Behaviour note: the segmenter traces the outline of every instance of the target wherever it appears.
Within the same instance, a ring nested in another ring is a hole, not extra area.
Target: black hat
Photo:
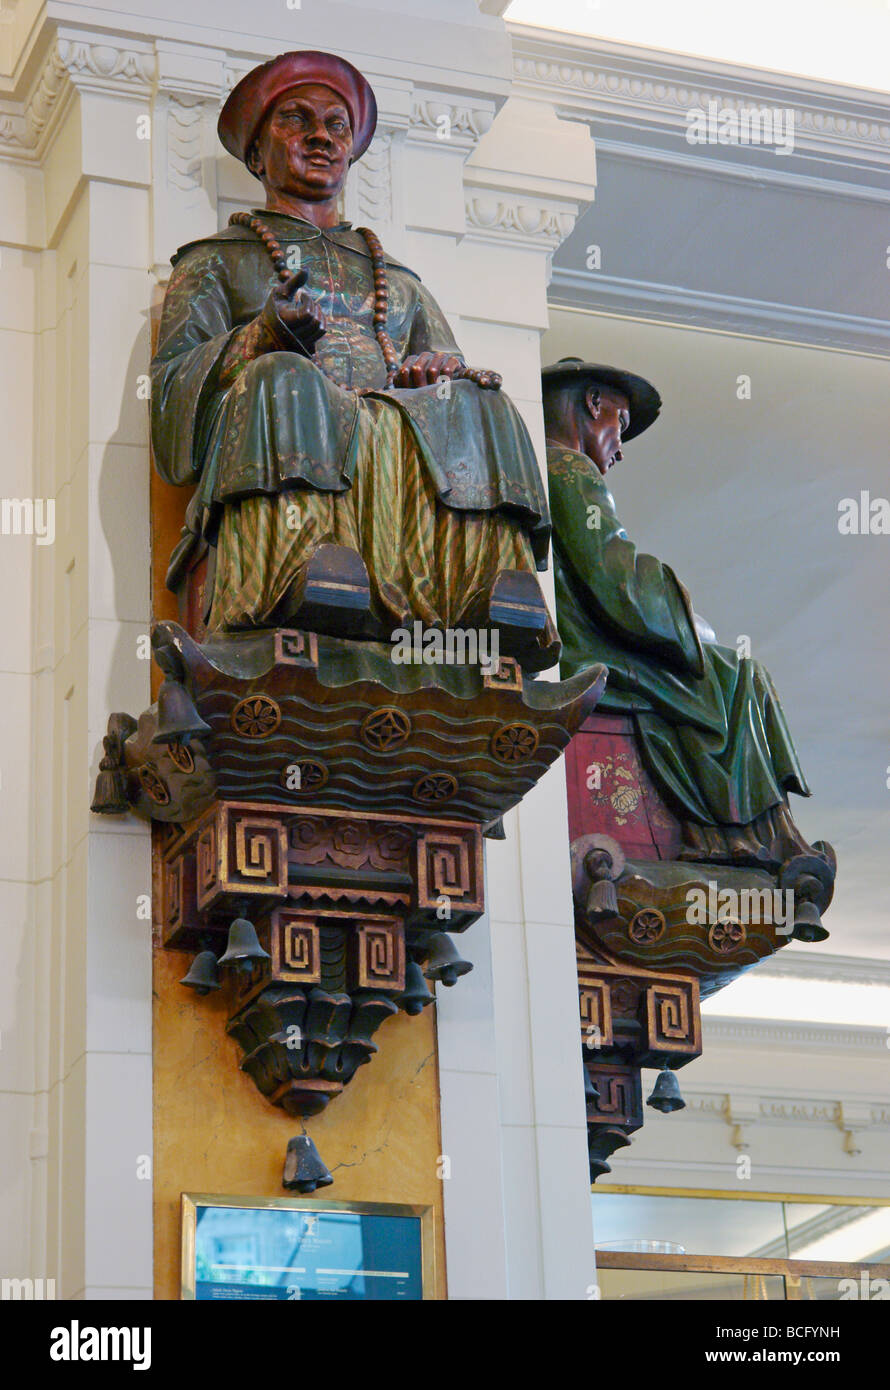
[[[639,435],[655,421],[661,408],[661,399],[656,389],[646,380],[632,373],[614,367],[586,362],[576,357],[566,357],[542,370],[542,380],[544,392],[584,379],[589,379],[623,394],[629,400],[630,422],[628,427],[622,434],[622,443]]]

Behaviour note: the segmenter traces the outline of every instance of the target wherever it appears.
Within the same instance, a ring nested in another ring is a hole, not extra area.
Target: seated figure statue
[[[264,186],[265,208],[235,215],[228,228],[179,249],[167,291],[152,372],[152,438],[156,465],[166,481],[195,488],[167,581],[176,591],[203,541],[215,559],[207,606],[210,633],[283,626],[385,641],[414,619],[436,629],[462,626],[500,630],[500,650],[533,672],[556,664],[560,645],[534,572],[546,568],[550,526],[542,480],[526,428],[494,373],[468,368],[438,305],[413,272],[386,255],[373,232],[341,221],[337,203],[350,165],[366,151],[374,133],[377,106],[368,82],[351,64],[329,53],[287,53],[249,72],[232,91],[219,118],[219,138]]]
[[[760,663],[717,643],[713,629],[694,612],[687,591],[669,565],[636,550],[619,521],[605,478],[627,442],[652,425],[662,405],[657,391],[642,377],[569,357],[542,372],[558,622],[563,644],[562,675],[569,676],[594,662],[603,662],[610,672],[599,710],[631,714],[643,762],[661,794],[680,820],[683,843],[681,859],[775,867],[804,854],[825,860],[824,879],[834,878],[834,857],[829,845],[809,846],[794,825],[787,794],[810,795],[771,676]]]

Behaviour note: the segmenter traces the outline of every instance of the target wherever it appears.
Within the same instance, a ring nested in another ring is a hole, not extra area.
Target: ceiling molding
[[[786,225],[790,217],[806,233],[808,219],[817,230],[829,209],[844,208],[844,227],[850,244],[874,242],[877,211],[890,203],[890,95],[688,56],[508,24],[513,43],[515,92],[551,104],[561,118],[584,122],[595,136],[598,158],[613,176],[599,182],[625,198],[627,215],[637,215],[628,191],[658,177],[654,196],[667,199],[673,249],[671,284],[641,278],[647,265],[659,265],[657,254],[641,259],[639,245],[627,257],[613,254],[609,275],[557,255],[548,300],[552,306],[883,357],[890,355],[890,320],[877,293],[870,313],[859,313],[857,301],[811,267],[789,265],[778,300],[758,299],[745,236],[750,223]],[[686,139],[688,112],[711,102],[737,112],[744,107],[794,111],[794,149],[782,155],[766,144],[690,144]],[[723,273],[713,291],[716,251],[704,267],[692,252],[684,256],[684,233],[696,234],[694,214],[677,213],[677,206],[696,206],[696,184],[690,180],[709,180],[705,206],[717,206],[710,191],[716,180],[732,186],[725,191],[739,208],[738,239],[721,223]],[[595,203],[579,224],[595,243],[604,219],[613,240],[616,234],[614,211]],[[826,253],[817,233],[812,242],[815,258]]]
[[[730,333],[890,357],[890,320],[869,318],[683,288],[673,285],[612,277],[602,273],[554,268],[547,299],[551,307],[591,313],[599,312]]]
[[[702,1020],[704,1036],[707,1044],[737,1044],[743,1046],[786,1047],[798,1050],[833,1051],[855,1051],[887,1056],[888,1030],[881,1028],[769,1019],[734,1018],[716,1015],[704,1015]]]
[[[885,172],[890,168],[890,94],[871,91],[705,59],[517,25],[507,25],[513,40],[515,86],[554,102],[562,114],[576,119],[607,120],[685,143],[686,115],[693,106],[706,109],[709,100],[733,110],[752,106],[787,109],[794,111],[794,152],[778,158],[787,166],[812,159],[835,163],[850,172],[854,161],[865,168]],[[720,146],[721,157],[745,160],[752,146]]]
[[[756,1168],[758,1190],[766,1190],[772,1179],[777,1194],[794,1191],[796,1201],[806,1201],[809,1196],[824,1196],[827,1190],[834,1190],[838,1195],[875,1196],[878,1201],[886,1195],[887,1174],[884,1168],[866,1168],[857,1163],[855,1168],[847,1156],[836,1166],[804,1164],[799,1153],[790,1153],[787,1164],[766,1163],[758,1157]],[[611,1175],[612,1181],[623,1186],[673,1186],[690,1189],[690,1196],[697,1196],[696,1189],[740,1191],[734,1160],[724,1163],[685,1155],[679,1158],[649,1155],[642,1151],[642,1141],[637,1140],[639,1147],[637,1153],[630,1147],[611,1160],[615,1167]],[[611,1191],[606,1182],[593,1187],[594,1196]],[[878,1193],[863,1192],[864,1184],[876,1184]],[[676,1181],[671,1183],[666,1181],[668,1173]]]
[[[890,987],[890,960],[827,954],[797,949],[793,944],[790,950],[780,952],[760,963],[758,969],[758,977],[778,977],[836,983],[863,984]]]
[[[659,146],[634,144],[626,140],[616,140],[599,134],[596,139],[597,157],[650,164],[661,169],[677,169],[682,172],[734,181],[742,180],[748,184],[766,188],[775,187],[793,190],[797,194],[805,193],[885,204],[890,203],[890,183],[885,173],[880,184],[856,183],[811,172],[811,164],[803,170],[784,161],[776,161],[772,164],[740,162],[710,154],[704,162],[695,147],[682,147],[675,145],[669,149]]]

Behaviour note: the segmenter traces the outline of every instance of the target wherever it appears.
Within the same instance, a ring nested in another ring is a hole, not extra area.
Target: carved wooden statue
[[[351,64],[328,53],[287,53],[247,74],[230,94],[218,122],[221,141],[262,182],[266,206],[176,253],[153,365],[152,434],[156,464],[170,483],[195,487],[183,540],[173,558],[168,583],[178,588],[203,540],[214,551],[215,569],[205,599],[210,630],[236,631],[264,626],[289,626],[383,640],[415,619],[429,626],[499,626],[502,650],[533,670],[556,664],[560,648],[533,571],[546,567],[550,519],[529,433],[494,373],[468,369],[439,307],[414,273],[387,255],[373,232],[339,221],[338,202],[350,165],[365,153],[374,133],[377,106],[368,82]]]
[[[340,222],[336,204],[350,164],[368,149],[377,117],[373,91],[356,68],[329,53],[285,54],[249,73],[234,89],[219,118],[220,140],[262,181],[266,204],[176,254],[152,368],[152,437],[155,462],[165,481],[194,489],[168,575],[185,623],[157,622],[152,649],[165,678],[156,703],[138,717],[111,716],[92,809],[109,815],[132,811],[155,822],[155,930],[159,947],[199,952],[181,981],[201,997],[228,979],[230,1031],[261,1094],[291,1115],[322,1110],[378,1048],[371,1034],[398,1008],[415,1015],[432,1000],[427,980],[450,986],[468,969],[448,933],[462,931],[483,912],[482,841],[560,755],[603,691],[601,665],[563,682],[536,682],[532,674],[556,663],[561,647],[534,572],[545,566],[551,523],[528,431],[493,373],[467,366],[436,303],[414,274],[386,255],[373,232]],[[404,629],[421,629],[423,649],[405,661]],[[450,633],[455,647],[442,653],[425,639]],[[457,645],[455,629],[478,643]]]
[[[592,1173],[607,1171],[606,1156],[641,1123],[639,1068],[667,1063],[674,1068],[700,1054],[698,995],[711,993],[794,937],[811,942],[828,937],[820,917],[832,897],[836,856],[825,841],[809,846],[792,820],[787,793],[810,794],[770,675],[761,664],[717,643],[713,629],[693,611],[688,592],[669,566],[638,551],[621,526],[605,478],[628,442],[654,423],[662,403],[653,385],[631,373],[570,357],[543,371],[543,387],[558,619],[566,676],[599,661],[608,667],[606,691],[567,754],[582,1019],[597,1047],[585,1053],[588,1078],[602,1094],[589,1103]],[[653,1104],[676,1109],[678,1094],[654,1096]]]

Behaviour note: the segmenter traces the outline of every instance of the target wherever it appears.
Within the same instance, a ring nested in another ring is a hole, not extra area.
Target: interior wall
[[[309,1132],[336,1184],[315,1194],[322,1204],[325,1194],[339,1200],[431,1206],[434,1212],[435,1298],[446,1298],[438,1071],[434,1004],[415,1019],[401,1013],[383,1023],[376,1037],[380,1052],[358,1071],[342,1096],[335,1098],[322,1113],[303,1122],[270,1105],[239,1066],[242,1055],[234,1040],[226,1037],[227,991],[201,999],[178,985],[192,958],[191,953],[156,948],[154,955],[154,1092],[155,1298],[176,1300],[180,1295],[180,1196],[184,1191],[275,1198],[291,1195],[281,1187],[287,1141],[294,1135]]]

